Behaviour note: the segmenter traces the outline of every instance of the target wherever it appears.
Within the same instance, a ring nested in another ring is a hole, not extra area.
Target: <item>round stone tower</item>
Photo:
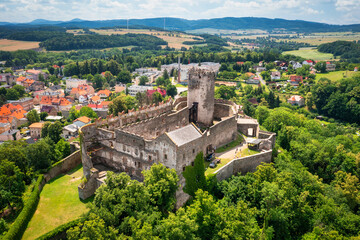
[[[188,89],[187,103],[190,110],[190,118],[195,115],[196,119],[192,119],[207,126],[211,126],[213,122],[214,106],[214,94],[215,76],[215,72],[199,68],[193,68],[189,70],[189,74]]]

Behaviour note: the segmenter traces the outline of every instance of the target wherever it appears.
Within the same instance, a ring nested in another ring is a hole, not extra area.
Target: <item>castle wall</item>
[[[198,109],[197,118],[198,122],[202,123],[207,126],[211,126],[213,121],[214,109],[214,94],[215,76],[214,72],[205,71],[200,69],[191,69],[189,72],[189,80],[188,89],[187,104],[189,108],[193,105],[194,101],[198,103]]]
[[[153,139],[165,133],[187,125],[189,123],[188,114],[188,109],[184,108],[178,112],[163,115],[150,119],[144,121],[131,124],[126,126],[122,128],[123,130],[134,134],[139,133],[146,139]]]
[[[204,143],[205,147],[211,144],[213,148],[214,147],[220,147],[232,141],[236,140],[237,136],[237,122],[235,116],[232,116],[210,127],[208,131],[203,134],[206,136],[206,140]]]
[[[255,171],[257,166],[258,166],[262,163],[269,163],[271,162],[272,154],[272,150],[268,150],[260,153],[245,157],[233,160],[215,172],[218,181],[221,181],[227,179],[232,176],[238,174],[238,173],[245,174],[248,172],[253,172]]]
[[[232,115],[232,110],[230,105],[218,103],[215,103],[214,108],[214,119],[220,120],[222,118],[227,117]]]

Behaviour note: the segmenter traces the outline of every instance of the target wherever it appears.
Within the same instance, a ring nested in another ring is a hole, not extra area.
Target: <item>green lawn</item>
[[[240,143],[244,141],[243,137],[239,134],[237,139],[234,141],[230,143],[225,145],[225,146],[217,148],[215,152],[217,153],[221,153],[229,150],[239,145],[240,145]]]
[[[316,80],[318,80],[322,78],[327,78],[331,80],[332,81],[337,81],[343,79],[341,78],[345,78],[353,76],[357,72],[349,71],[333,71],[335,72],[324,73],[320,73],[316,74]]]
[[[301,49],[293,51],[287,51],[282,54],[289,54],[302,57],[306,59],[313,59],[311,60],[319,61],[330,60],[334,58],[333,54],[323,53],[319,52],[315,49],[311,48],[301,48]]]
[[[83,173],[82,165],[80,165],[67,174],[54,179],[45,185],[40,195],[40,200],[37,209],[28,226],[24,234],[23,239],[34,239],[52,230],[58,226],[78,218],[83,214],[87,212],[86,203],[79,199],[77,188],[81,180]]]

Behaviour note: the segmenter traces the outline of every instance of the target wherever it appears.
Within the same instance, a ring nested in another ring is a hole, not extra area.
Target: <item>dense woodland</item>
[[[277,41],[273,39],[270,39],[273,37],[257,37],[256,39],[244,38],[240,40],[230,40],[232,41],[239,44],[248,43],[252,43],[261,48],[276,49],[280,51],[281,52],[288,51],[297,50],[304,47],[309,47],[310,45],[306,43],[301,43],[293,41],[285,40]]]
[[[359,42],[353,41],[354,42],[348,41],[337,41],[335,42],[322,44],[318,46],[318,50],[321,52],[327,53],[331,53],[335,56],[340,56],[342,60],[343,59],[354,63],[359,63],[360,61],[360,46]]]

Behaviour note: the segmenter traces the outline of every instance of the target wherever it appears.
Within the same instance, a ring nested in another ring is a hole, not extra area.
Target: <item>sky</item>
[[[203,19],[227,17],[256,17],[279,18],[293,20],[297,19],[302,20],[320,22],[332,24],[355,24],[360,23],[360,0],[247,0],[127,0],[21,0],[0,0],[0,22],[29,22],[36,19],[58,20],[65,21],[77,18],[88,20],[97,20],[163,17],[176,17],[190,19]]]

